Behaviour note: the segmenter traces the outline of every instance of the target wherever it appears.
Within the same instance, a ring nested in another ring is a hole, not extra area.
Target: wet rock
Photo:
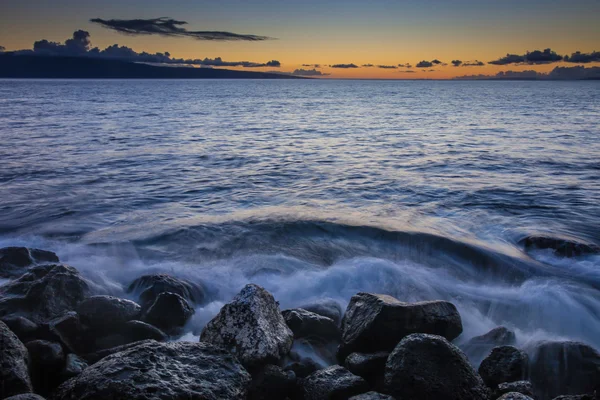
[[[61,370],[61,375],[62,381],[66,380],[79,375],[89,366],[86,361],[75,354],[67,354],[64,367],[62,371]]]
[[[62,382],[60,375],[65,363],[65,355],[61,346],[59,343],[42,340],[36,340],[27,343],[26,346],[28,350],[30,358],[30,371],[32,383],[36,393],[47,395]]]
[[[4,399],[5,400],[45,400],[45,398],[36,394],[32,393],[28,393],[26,394],[21,394],[9,397]]]
[[[304,400],[345,399],[369,391],[369,386],[365,380],[351,373],[343,367],[339,366],[332,366],[315,372],[304,379]]]
[[[530,397],[534,396],[532,384],[528,381],[522,380],[524,381],[507,382],[499,384],[494,390],[492,398],[497,398],[507,393],[513,392],[517,392],[525,395]]]
[[[2,318],[1,321],[5,323],[12,332],[16,334],[19,339],[24,342],[34,339],[39,328],[37,324],[24,317],[16,315],[10,315]]]
[[[340,329],[332,319],[324,316],[301,309],[282,310],[282,314],[288,326],[294,334],[294,338],[310,338],[314,337],[326,341],[338,341],[340,337]]]
[[[366,393],[351,397],[349,400],[395,400],[394,398],[388,395],[372,391]]]
[[[194,314],[194,310],[183,297],[177,294],[169,292],[165,292],[158,295],[155,301],[146,312],[143,318],[144,321],[168,333],[174,333],[184,326],[190,317]]]
[[[97,332],[116,332],[128,321],[136,319],[141,315],[141,306],[132,301],[111,296],[103,295],[88,297],[80,303],[76,310],[82,323],[83,323]]]
[[[79,272],[73,268],[65,265],[56,264],[32,267],[27,273],[16,279],[0,286],[0,317],[12,314],[24,316],[36,323],[47,321],[62,315],[66,312],[74,310],[77,306],[89,294],[89,288],[87,284],[80,276]]]
[[[569,395],[559,396],[553,399],[554,400],[597,400],[594,395],[587,394],[585,395]]]
[[[322,366],[312,359],[308,357],[304,357],[297,360],[285,366],[284,371],[293,371],[297,378],[304,378],[308,376],[314,372],[322,369]]]
[[[564,257],[571,257],[589,254],[596,254],[600,253],[600,246],[590,243],[564,238],[541,236],[530,236],[521,240],[520,242],[527,250],[532,249],[552,249],[556,255]]]
[[[84,340],[84,330],[80,322],[78,314],[73,311],[71,311],[48,322],[47,326],[50,333],[49,337],[54,338],[60,342],[64,348],[71,352],[76,353],[84,352],[88,349],[87,336]]]
[[[482,361],[478,371],[481,377],[488,386],[493,388],[502,383],[522,380],[526,377],[529,366],[528,363],[528,357],[526,353],[512,346],[500,346],[494,348],[490,354]]]
[[[135,342],[148,339],[153,339],[157,341],[163,341],[167,340],[168,336],[162,331],[158,328],[154,326],[141,321],[133,320],[127,322],[124,326],[124,331],[126,332],[127,338],[129,342]]]
[[[143,400],[160,398],[164,400],[193,399],[211,400],[216,399],[245,399],[250,385],[251,378],[234,356],[223,349],[204,343],[179,342],[175,343],[161,343],[150,341],[106,357],[85,369],[80,375],[65,382],[56,391],[53,398],[57,400],[83,400],[120,399]]]
[[[510,392],[505,394],[498,398],[498,400],[533,400],[532,398],[523,394],[516,392]]]
[[[177,294],[187,300],[190,304],[201,305],[207,301],[207,290],[203,285],[191,282],[187,280],[164,274],[154,274],[142,276],[136,279],[130,284],[127,290],[128,293],[133,293],[139,296],[139,302],[145,310],[152,305],[161,293],[169,292]]]
[[[386,364],[385,377],[386,392],[400,399],[439,400],[437,399],[454,400],[487,400],[489,393],[483,381],[472,367],[463,352],[441,336],[425,334],[413,334],[403,338],[390,355]]]
[[[254,284],[249,284],[229,303],[222,307],[218,315],[208,323],[202,332],[200,340],[224,347],[233,352],[244,365],[251,368],[269,363],[275,364],[290,352],[293,340],[293,334],[286,324],[278,305],[271,294],[264,289]]]
[[[300,308],[313,313],[332,319],[337,326],[340,326],[343,314],[343,310],[339,303],[333,299],[327,298],[322,299],[309,303],[308,303],[299,307]]]
[[[416,303],[404,303],[390,296],[376,294],[360,293],[352,297],[342,321],[342,343],[339,350],[338,359],[342,362],[347,355],[353,352],[361,352],[370,353],[380,351],[391,351],[404,337],[413,333],[422,333],[437,334],[443,336],[449,340],[455,339],[462,331],[461,318],[454,304],[444,301],[432,301]]]
[[[281,368],[277,366],[269,364],[262,368],[253,378],[249,392],[248,399],[255,400],[285,399],[291,394],[295,387],[296,383],[296,377],[293,371],[285,371]]]
[[[378,352],[369,354],[365,353],[353,353],[348,356],[345,361],[345,366],[350,372],[363,378],[374,388],[382,391],[384,387],[384,380],[385,368],[389,354],[388,352]]]
[[[529,376],[534,388],[534,394],[541,399],[551,399],[560,395],[578,395],[586,393],[591,393],[600,388],[596,387],[600,381],[600,353],[590,346],[582,343],[567,341],[563,342],[557,341],[540,342],[536,347],[529,351],[530,356],[530,363]]]
[[[26,272],[27,268],[33,265],[44,263],[54,263],[59,262],[59,259],[55,253],[48,251],[23,247],[8,247],[0,249],[0,278],[12,278],[17,277]]]
[[[505,327],[501,326],[493,329],[484,335],[478,336],[472,338],[460,347],[475,365],[479,365],[482,360],[487,356],[494,347],[509,345],[514,345],[516,342],[516,336],[514,332]]]
[[[32,391],[32,385],[28,370],[28,352],[26,348],[18,338],[8,327],[5,323],[0,321],[0,398],[3,398],[23,393],[27,393]]]
[[[146,344],[150,343],[154,343],[157,341],[150,339],[144,340],[138,342],[134,342],[110,348],[96,351],[95,352],[82,355],[82,357],[88,364],[93,364],[106,357],[110,355],[130,349],[137,346]]]
[[[100,351],[116,347],[125,345],[132,342],[127,340],[127,337],[123,334],[118,333],[97,337],[95,337],[93,343],[92,348],[96,351]]]

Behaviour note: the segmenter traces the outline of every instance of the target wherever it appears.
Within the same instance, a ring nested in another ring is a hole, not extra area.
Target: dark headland
[[[116,60],[87,57],[72,57],[25,55],[0,54],[0,78],[31,78],[54,79],[301,79],[301,78],[288,75],[275,73],[242,71],[212,68],[204,68],[160,66]]]

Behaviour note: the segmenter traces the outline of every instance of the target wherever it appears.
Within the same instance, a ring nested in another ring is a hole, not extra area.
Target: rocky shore
[[[161,274],[143,276],[133,281],[127,289],[129,300],[96,293],[92,282],[86,281],[75,268],[61,263],[56,254],[43,250],[13,247],[0,249],[0,278],[8,280],[0,286],[0,399],[265,399],[316,400],[324,399],[473,400],[600,400],[600,352],[585,343],[564,341],[540,342],[526,349],[515,348],[515,333],[504,327],[499,327],[482,336],[462,339],[462,320],[457,308],[447,300],[405,303],[384,294],[358,293],[351,298],[345,312],[334,302],[325,300],[290,310],[281,310],[275,298],[261,286],[247,284],[202,330],[199,342],[178,341],[196,308],[208,302],[211,294],[200,284]],[[307,347],[313,350],[310,356],[300,350]],[[570,252],[587,250],[580,248],[567,248]]]

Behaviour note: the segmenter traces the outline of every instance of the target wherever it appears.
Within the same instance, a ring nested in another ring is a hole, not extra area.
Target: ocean
[[[390,294],[403,301],[446,299],[457,305],[464,322],[463,341],[503,324],[516,331],[519,345],[543,339],[574,339],[600,347],[600,255],[561,257],[548,250],[525,250],[520,240],[535,233],[600,244],[600,82],[488,81],[374,81],[318,80],[286,81],[239,80],[0,80],[0,247],[22,245],[55,251],[63,261],[79,269],[95,286],[96,291],[126,297],[125,289],[134,278],[152,272],[164,272],[202,282],[211,288],[211,302],[197,309],[183,340],[197,340],[198,331],[249,281],[269,289],[284,309],[327,297],[345,307],[353,294],[363,291]]]

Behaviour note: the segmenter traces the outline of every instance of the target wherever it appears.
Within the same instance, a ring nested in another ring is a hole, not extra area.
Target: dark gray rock
[[[96,351],[95,352],[82,355],[82,358],[89,364],[93,364],[106,357],[113,354],[128,350],[132,348],[137,346],[151,343],[155,343],[156,341],[151,339],[141,340],[143,341],[129,343],[122,345],[114,347]]]
[[[469,358],[475,365],[479,365],[482,360],[489,354],[494,347],[509,345],[514,345],[516,342],[516,336],[514,332],[505,327],[501,326],[495,328],[483,335],[474,337],[462,345],[461,348]]]
[[[523,239],[520,242],[527,250],[532,249],[552,249],[556,255],[567,257],[581,256],[587,254],[596,254],[600,253],[600,246],[594,244],[572,239],[566,238],[542,236],[536,235],[538,236],[530,236]]]
[[[202,332],[200,340],[206,342],[225,347],[234,353],[243,364],[248,367],[254,367],[270,363],[275,365],[290,351],[293,341],[293,333],[286,324],[278,305],[271,294],[264,289],[254,284],[249,284],[229,303],[222,307],[218,315],[208,323]]]
[[[86,352],[89,347],[89,337],[87,337],[81,324],[77,312],[71,311],[48,322],[47,326],[51,338],[58,340],[69,352],[75,353]]]
[[[79,375],[89,366],[86,361],[75,354],[67,354],[64,367],[61,373],[62,381],[66,380]]]
[[[290,396],[295,388],[296,382],[296,377],[294,372],[290,371],[285,371],[278,366],[269,364],[260,369],[253,377],[252,383],[249,392],[248,399],[253,400],[268,400],[285,399]]]
[[[80,303],[76,310],[82,323],[83,323],[97,332],[118,332],[127,321],[138,319],[141,313],[141,306],[132,301],[111,296],[103,295],[88,297]]]
[[[126,334],[129,342],[135,342],[148,339],[153,339],[157,341],[164,341],[168,339],[168,336],[162,331],[158,328],[142,321],[133,320],[127,322],[124,326],[124,331]]]
[[[59,343],[42,340],[36,340],[27,343],[26,346],[28,350],[30,358],[30,364],[29,368],[34,389],[36,393],[47,395],[51,392],[62,382],[61,373],[65,364],[65,356],[62,347]]]
[[[577,342],[548,341],[540,343],[529,351],[530,357],[530,363],[529,376],[534,388],[534,392],[539,399],[551,399],[560,395],[579,395],[587,393],[592,393],[597,390],[600,379],[600,352],[588,345]]]
[[[343,314],[343,310],[339,303],[333,299],[327,298],[323,298],[303,305],[298,308],[323,316],[327,317],[333,320],[337,326],[340,326]]]
[[[32,392],[32,385],[28,370],[28,352],[26,348],[14,333],[10,330],[6,324],[0,321],[0,398],[3,398],[18,394]]]
[[[505,394],[498,398],[498,400],[533,400],[532,398],[523,394],[516,392],[510,392]]]
[[[337,324],[330,318],[314,313],[298,308],[300,309],[283,310],[282,314],[288,326],[294,334],[294,338],[317,338],[326,341],[339,341],[341,333]]]
[[[4,399],[5,400],[45,400],[45,398],[36,394],[30,393],[26,393],[28,394],[22,394],[9,397]]]
[[[20,340],[24,342],[31,340],[35,337],[39,328],[37,324],[24,317],[16,315],[10,315],[2,318],[1,321],[5,323],[13,333],[15,333]]]
[[[596,399],[598,398],[593,395],[587,394],[583,395],[569,395],[559,396],[553,399],[554,400],[598,400]]]
[[[106,357],[85,369],[80,375],[65,382],[56,391],[53,398],[57,400],[85,400],[120,399],[143,400],[152,399],[181,400],[245,399],[252,379],[233,355],[223,349],[204,343],[179,342],[175,343],[163,343],[149,341],[121,352]]]
[[[297,378],[304,378],[308,376],[314,372],[322,369],[322,366],[312,359],[308,357],[304,357],[292,362],[284,367],[284,371],[292,371]]]
[[[0,249],[0,278],[12,278],[17,277],[26,272],[27,268],[33,265],[44,263],[54,263],[59,262],[59,259],[55,253],[48,251],[23,247],[8,247]]]
[[[360,293],[352,297],[342,321],[342,343],[339,350],[338,359],[342,362],[347,355],[353,352],[359,352],[370,353],[380,351],[391,351],[404,337],[413,333],[425,333],[441,335],[449,340],[455,339],[462,331],[461,318],[454,304],[444,301],[432,301],[416,303],[404,303],[390,296],[365,293]]]
[[[57,264],[32,267],[27,273],[16,279],[0,286],[0,317],[12,314],[24,316],[36,323],[44,322],[62,315],[66,312],[74,310],[77,306],[89,294],[89,288],[87,284],[80,276],[78,271],[71,267],[64,265]]]
[[[165,292],[158,295],[155,301],[146,312],[143,317],[143,321],[157,327],[167,333],[175,333],[186,324],[190,317],[194,314],[194,310],[183,297],[177,294],[169,292]]]
[[[372,391],[366,393],[351,397],[349,400],[395,400],[394,398],[388,395]]]
[[[527,375],[529,366],[528,361],[528,357],[526,353],[512,346],[500,346],[494,348],[488,356],[482,361],[478,371],[483,380],[489,387],[493,388],[502,383],[519,381],[524,379]]]
[[[369,391],[369,386],[365,380],[351,373],[343,367],[339,366],[332,366],[315,372],[304,379],[304,396],[305,400],[316,400],[345,399]]]
[[[531,382],[523,380],[524,381],[507,382],[499,384],[494,390],[492,398],[497,398],[507,393],[513,392],[517,392],[525,395],[530,397],[534,397],[533,388]]]
[[[413,334],[404,338],[396,347],[390,355],[386,365],[385,378],[386,392],[395,397],[402,399],[437,400],[441,399],[450,400],[488,400],[489,392],[483,381],[475,371],[462,351],[441,336],[424,334]]]
[[[203,305],[208,299],[207,291],[203,284],[193,283],[187,280],[164,274],[153,274],[139,277],[132,282],[128,287],[127,292],[139,296],[139,302],[145,310],[152,305],[160,294],[167,292],[178,294],[185,299],[191,304],[196,305]]]
[[[378,352],[369,354],[365,353],[352,353],[346,358],[345,363],[346,368],[352,373],[362,377],[373,387],[379,389],[384,387],[384,380],[385,368],[389,354],[388,352]]]

